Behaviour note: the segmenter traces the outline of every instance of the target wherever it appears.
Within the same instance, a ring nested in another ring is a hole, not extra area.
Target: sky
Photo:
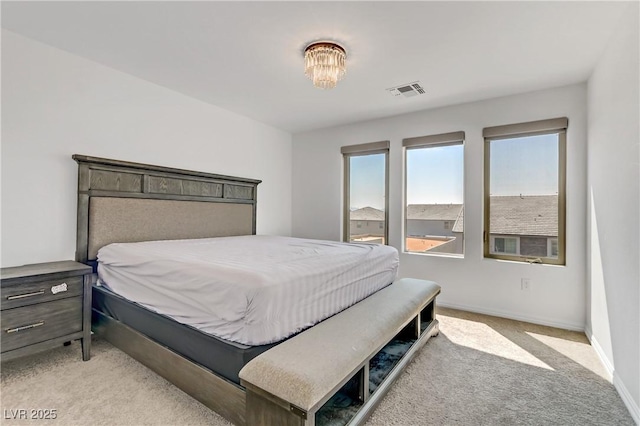
[[[350,159],[350,193],[351,209],[355,209],[370,206],[384,211],[385,203],[385,154],[371,154],[373,155],[352,156]]]
[[[408,149],[406,154],[407,182],[407,204],[463,204],[463,144],[455,145],[428,148],[424,149]]]
[[[542,195],[556,194],[558,186],[558,136],[553,134],[492,141],[490,158],[491,170],[490,191],[491,195]],[[407,176],[407,204],[463,204],[464,161],[462,144],[422,149],[408,149],[406,162]],[[384,190],[385,154],[374,154],[373,155],[353,156],[350,160],[351,177],[350,184],[351,209],[370,206],[384,211]],[[477,190],[483,190],[480,182]]]
[[[558,193],[558,137],[556,133],[551,135],[541,135],[515,139],[507,139],[492,141],[490,162],[491,170],[490,191],[491,195],[553,195]]]

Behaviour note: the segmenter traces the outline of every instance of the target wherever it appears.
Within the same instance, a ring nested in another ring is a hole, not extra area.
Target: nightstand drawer
[[[19,283],[3,286],[1,294],[1,310],[8,309],[61,299],[74,296],[82,295],[83,291],[83,276],[76,276],[57,279],[46,280],[28,283]]]
[[[69,334],[83,330],[82,318],[83,297],[76,297],[63,299],[31,306],[5,310],[1,312],[2,353],[8,351]]]

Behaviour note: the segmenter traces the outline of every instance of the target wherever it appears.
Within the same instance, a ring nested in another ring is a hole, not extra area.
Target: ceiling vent
[[[392,88],[386,89],[389,92],[394,96],[412,97],[415,96],[420,95],[425,93],[425,89],[421,86],[419,81],[414,82],[398,86]]]

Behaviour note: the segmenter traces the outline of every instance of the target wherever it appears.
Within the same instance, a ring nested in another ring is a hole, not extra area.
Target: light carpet
[[[441,334],[430,340],[398,380],[367,422],[371,425],[635,425],[584,334],[450,309],[438,309]],[[94,338],[91,361],[82,363],[78,344],[2,363],[0,394],[3,424],[122,425],[230,425],[227,421],[106,342]],[[14,420],[10,418],[19,410],[56,410],[56,420]]]

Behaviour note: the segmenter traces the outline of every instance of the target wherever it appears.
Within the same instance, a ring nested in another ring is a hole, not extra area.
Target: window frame
[[[566,169],[567,165],[566,146],[566,134],[569,120],[565,117],[551,119],[493,127],[483,128],[484,146],[484,187],[483,200],[484,204],[483,233],[484,258],[488,258],[529,263],[537,263],[566,266]],[[528,256],[491,253],[490,204],[490,147],[491,141],[549,134],[558,134],[558,233],[557,237],[558,245],[558,258],[545,257],[535,258]]]
[[[463,191],[462,210],[465,206],[465,189],[464,178],[466,169],[465,164],[465,145],[466,135],[464,131],[454,131],[456,132],[445,133],[426,136],[407,138],[403,139],[402,143],[403,149],[403,181],[404,183],[402,245],[403,253],[421,255],[461,258],[465,258],[465,251],[466,243],[464,222],[462,234],[463,238],[462,253],[428,252],[421,252],[409,251],[407,248],[408,210],[407,195],[408,187],[407,174],[407,152],[413,149],[422,149],[438,147],[461,145],[463,150],[463,166],[462,173]],[[451,230],[455,224],[455,220],[450,226]]]
[[[351,228],[350,223],[350,159],[353,157],[380,154],[384,154],[385,168],[385,198],[384,215],[385,219],[384,224],[384,244],[389,246],[389,155],[390,141],[374,142],[340,147],[343,159],[343,242],[350,242],[350,232]]]

